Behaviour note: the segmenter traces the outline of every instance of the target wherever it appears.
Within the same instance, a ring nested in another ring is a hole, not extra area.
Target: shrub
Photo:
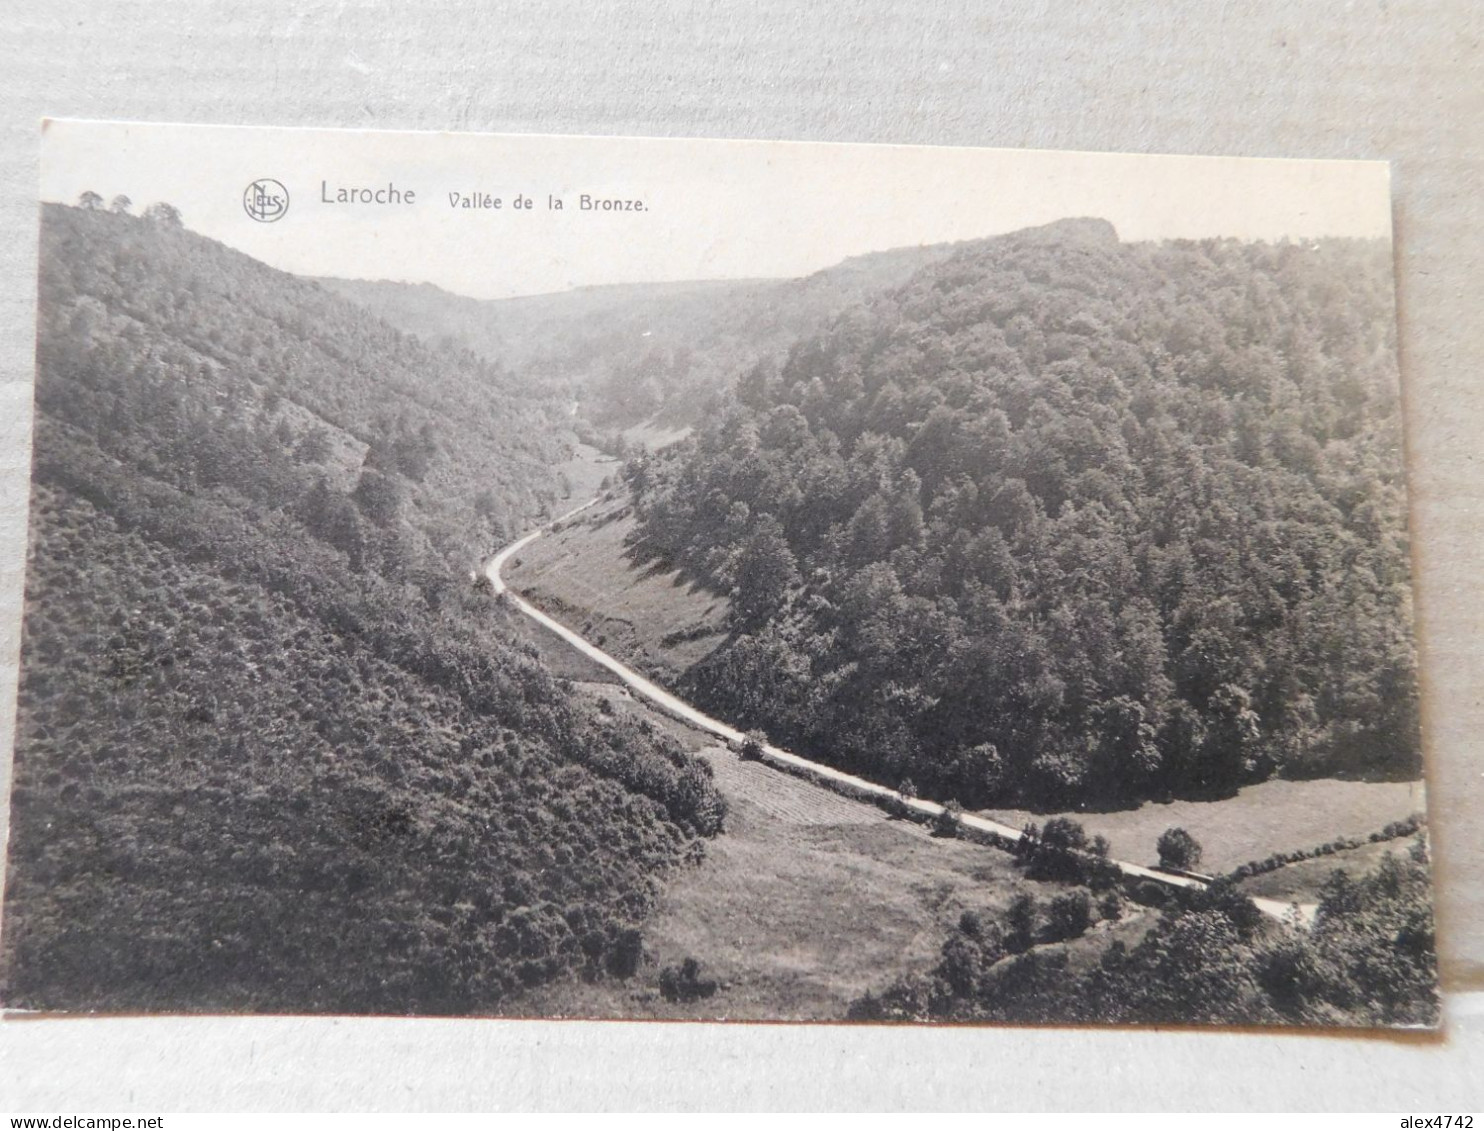
[[[918,797],[918,792],[915,784],[910,777],[904,777],[898,786],[895,794],[885,800],[883,806],[888,814],[895,819],[905,819],[911,816],[912,810],[908,802]]]
[[[932,827],[934,835],[942,837],[957,837],[961,829],[962,808],[955,800],[945,802],[940,812],[935,815],[932,822]]]
[[[1088,843],[1086,831],[1080,823],[1065,817],[1056,817],[1048,820],[1041,834],[1041,841],[1046,848],[1069,852],[1086,850]]]
[[[664,968],[659,977],[660,993],[669,1002],[689,1002],[713,996],[718,988],[715,979],[702,979],[700,972],[700,964],[694,957],[686,957],[678,967],[671,965]]]
[[[1084,859],[1084,873],[1082,881],[1094,891],[1100,893],[1114,890],[1122,883],[1123,875],[1116,863],[1104,856],[1094,855]]]
[[[1047,910],[1047,934],[1054,941],[1079,937],[1086,932],[1092,921],[1090,897],[1086,891],[1078,890],[1059,895],[1053,898]]]
[[[1129,893],[1131,898],[1136,902],[1142,905],[1157,908],[1164,908],[1170,900],[1170,891],[1165,885],[1156,881],[1146,879],[1137,883]]]
[[[642,936],[637,928],[619,928],[606,953],[606,965],[609,975],[623,979],[633,976],[637,971],[643,959],[643,947]]]
[[[1033,822],[1029,822],[1022,827],[1020,839],[1015,843],[1014,854],[1021,859],[1026,859],[1034,855],[1040,839],[1040,830],[1038,825]]]
[[[1028,861],[1027,874],[1033,878],[1080,884],[1096,881],[1100,889],[1117,882],[1117,868],[1096,850],[1101,847],[1106,851],[1106,842],[1089,842],[1085,829],[1076,821],[1063,817],[1049,819],[1037,839],[1029,839],[1033,825],[1025,830],[1024,848],[1020,855]]]
[[[1193,870],[1200,862],[1203,852],[1199,843],[1185,829],[1173,826],[1159,837],[1157,847],[1161,867],[1183,870]]]
[[[1037,911],[1034,899],[1028,894],[1022,893],[1015,897],[1006,912],[1006,929],[1004,937],[1004,948],[1011,953],[1019,953],[1028,949],[1033,942],[1037,917]]]
[[[1190,907],[1197,911],[1216,911],[1227,917],[1243,938],[1251,938],[1261,924],[1263,916],[1252,899],[1240,890],[1228,879],[1220,878],[1198,893],[1190,901]]]

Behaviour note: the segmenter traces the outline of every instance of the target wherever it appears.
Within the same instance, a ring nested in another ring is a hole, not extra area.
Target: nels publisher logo
[[[285,186],[280,182],[271,178],[263,178],[251,182],[244,191],[243,201],[246,212],[255,221],[269,223],[279,220],[286,214],[289,204],[289,195]]]

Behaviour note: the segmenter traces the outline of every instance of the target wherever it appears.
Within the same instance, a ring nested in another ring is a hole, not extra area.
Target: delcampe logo
[[[246,212],[254,220],[266,223],[274,222],[280,219],[286,214],[289,204],[289,192],[282,183],[272,178],[261,178],[250,183],[244,193],[243,201]]]

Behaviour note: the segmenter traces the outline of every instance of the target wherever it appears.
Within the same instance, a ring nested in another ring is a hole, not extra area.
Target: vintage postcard
[[[1383,164],[782,143],[377,133],[49,121],[44,126],[30,548],[3,918],[3,1005],[15,1011],[347,1013],[596,1018],[1429,1027],[1438,1015],[1395,338],[1388,168]]]

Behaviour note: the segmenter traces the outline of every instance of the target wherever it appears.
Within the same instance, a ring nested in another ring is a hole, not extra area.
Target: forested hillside
[[[1389,247],[1381,242],[1252,243],[1223,240],[1124,245],[1103,221],[1075,220],[981,242],[917,273],[903,286],[844,312],[827,331],[794,347],[781,367],[759,364],[740,380],[733,404],[687,443],[628,466],[642,537],[635,553],[672,563],[731,599],[732,638],[689,673],[687,692],[717,713],[855,772],[970,805],[1107,806],[1165,794],[1215,798],[1272,775],[1412,777],[1420,770]]]
[[[233,481],[241,472],[215,439],[195,441],[205,423],[219,429],[262,475],[286,453],[309,475],[323,474],[332,487],[357,487],[372,504],[364,516],[407,535],[403,513],[414,515],[420,548],[456,554],[470,563],[560,494],[554,468],[571,444],[558,427],[565,409],[481,354],[447,344],[431,347],[323,289],[175,226],[110,213],[46,206],[41,299],[48,322],[41,360],[79,379],[38,385],[39,405],[53,416],[94,430],[102,447],[139,458],[142,468],[203,489]]]
[[[557,497],[550,463],[561,451],[543,402],[521,398],[496,368],[466,352],[429,348],[327,292],[187,232],[172,221],[49,206],[43,213],[33,508],[4,939],[6,1005],[58,1009],[470,1012],[511,1010],[520,989],[568,973],[626,976],[641,957],[640,929],[665,870],[695,855],[726,814],[707,767],[643,723],[588,709],[499,627],[500,611],[467,581],[476,553]]]
[[[953,245],[935,245],[863,254],[800,279],[637,284],[589,287],[548,295],[481,301],[450,294],[434,286],[328,279],[320,282],[397,326],[432,341],[459,343],[518,370],[525,379],[578,402],[582,417],[602,434],[657,417],[666,425],[684,427],[706,418],[716,409],[736,375],[763,359],[781,361],[794,341],[822,330],[837,313],[877,292],[904,282],[913,272],[952,253]]]

